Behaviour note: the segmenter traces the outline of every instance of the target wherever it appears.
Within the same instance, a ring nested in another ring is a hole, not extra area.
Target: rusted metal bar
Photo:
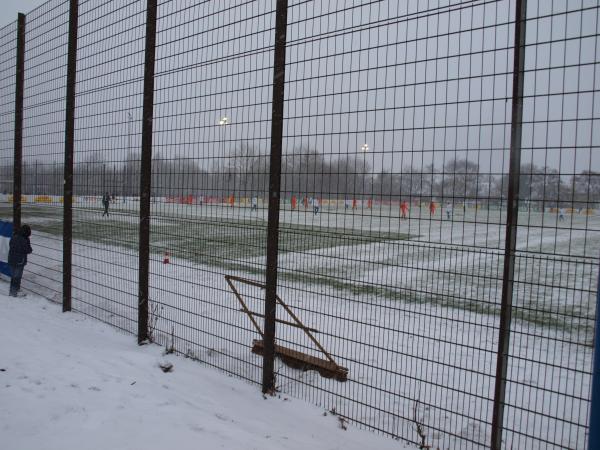
[[[310,355],[291,349],[275,345],[275,355],[281,359],[283,363],[290,367],[303,371],[312,370],[318,371],[320,375],[326,378],[334,378],[338,381],[343,382],[347,381],[348,369],[340,366],[334,362],[326,360]],[[261,340],[253,340],[252,352],[259,355],[264,355],[264,342]]]
[[[253,317],[250,311],[247,307],[242,297],[237,290],[231,281],[234,278],[232,277],[225,276],[226,281],[236,296],[238,300],[242,306],[243,310],[249,317],[254,326],[259,334],[264,338],[264,334],[259,325]],[[260,287],[264,288],[264,284],[263,286],[258,285],[258,283],[252,282],[249,280],[245,280],[236,277],[235,280],[242,282],[249,281],[247,284],[256,285],[260,286]]]
[[[338,366],[333,358],[324,348],[320,343],[311,333],[319,331],[305,326],[300,319],[296,316],[288,305],[276,294],[276,300],[294,320],[295,323],[290,322],[279,319],[275,319],[276,322],[302,329],[306,333],[309,338],[334,366]],[[242,311],[247,314],[260,335],[264,338],[264,334],[257,322],[255,320],[253,316],[264,317],[263,315],[255,313],[249,310],[242,297],[237,290],[232,282],[234,280],[241,283],[257,287],[262,289],[266,289],[266,286],[258,282],[234,276],[226,275],[225,278],[227,282],[242,306]],[[261,341],[261,354],[264,354],[264,342]],[[292,351],[294,354],[299,352]]]
[[[291,317],[300,325],[311,340],[328,359],[335,364],[336,364],[334,360],[331,356],[314,337],[311,333],[308,328],[304,326],[300,320],[282,300],[277,296],[277,300]]]
[[[241,295],[232,282],[233,281],[237,281],[244,284],[254,286],[264,290],[265,289],[265,285],[255,281],[234,276],[226,275],[225,277],[226,281],[234,293],[242,307],[241,311],[247,314],[260,335],[264,338],[263,332],[258,324],[253,318],[256,317],[265,318],[264,314],[257,313],[249,310]],[[276,319],[276,322],[306,330],[313,332],[318,333],[318,330],[311,328],[305,327],[301,322],[295,323],[279,319]],[[277,299],[282,305],[284,304],[281,299],[277,295]]]
[[[231,275],[225,275],[225,278],[231,286],[230,280],[233,281],[237,281],[244,284],[257,287],[263,289],[265,289],[265,284],[252,280]]]
[[[319,331],[313,328],[310,328],[303,325],[288,321],[280,319],[276,319],[276,322],[279,323],[304,330],[307,330],[313,333],[319,333]],[[239,312],[245,312],[250,315],[257,317],[264,318],[264,315],[256,312],[251,311],[247,311],[242,308]]]

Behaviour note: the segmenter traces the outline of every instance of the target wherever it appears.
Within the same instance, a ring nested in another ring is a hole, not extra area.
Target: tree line
[[[483,172],[476,162],[466,159],[456,158],[437,168],[432,164],[419,168],[408,166],[399,171],[386,170],[374,171],[363,155],[330,155],[307,149],[300,149],[282,156],[282,190],[285,196],[298,195],[316,196],[334,199],[367,199],[399,201],[417,199],[428,201],[476,202],[480,204],[498,204],[507,198],[508,174]],[[153,157],[152,196],[159,197],[196,196],[219,197],[233,195],[237,197],[267,197],[269,181],[269,156],[261,153],[247,145],[241,145],[230,157],[203,159],[178,157],[172,160],[158,153]],[[519,200],[533,207],[571,206],[578,208],[593,208],[600,203],[600,172],[588,171],[565,176],[554,168],[525,163],[521,168]],[[74,194],[79,196],[102,195],[105,191],[116,196],[139,196],[140,174],[140,154],[130,152],[123,161],[107,161],[95,156],[74,165]],[[61,163],[23,162],[22,194],[62,195],[63,183],[63,167]],[[10,193],[12,189],[12,166],[0,165],[3,193]]]

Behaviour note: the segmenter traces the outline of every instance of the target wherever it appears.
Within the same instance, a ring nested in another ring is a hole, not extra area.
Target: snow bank
[[[10,450],[41,449],[51,450],[132,449],[250,449],[394,449],[409,448],[394,440],[350,427],[344,432],[337,417],[301,401],[283,396],[263,398],[259,388],[181,357],[164,356],[160,347],[153,345],[138,347],[134,338],[97,321],[75,313],[61,313],[59,306],[32,294],[22,300],[0,295],[0,432],[3,448]],[[158,365],[166,360],[174,365],[173,371],[165,374]],[[9,290],[5,282],[0,287]]]

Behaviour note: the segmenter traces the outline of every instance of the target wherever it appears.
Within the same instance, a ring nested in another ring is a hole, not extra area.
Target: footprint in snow
[[[229,421],[233,422],[234,421],[230,419],[226,416],[218,413],[216,413],[215,416],[216,417],[220,420],[228,422]]]

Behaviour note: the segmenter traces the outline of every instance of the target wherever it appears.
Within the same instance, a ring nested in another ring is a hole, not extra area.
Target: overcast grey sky
[[[366,159],[375,172],[434,164],[438,168],[455,158],[471,158],[492,173],[506,173],[510,138],[512,39],[513,0],[479,1],[467,8],[456,8],[463,0],[438,0],[446,5],[429,14],[430,2],[389,0],[356,2],[350,10],[340,9],[338,2],[296,2],[290,8],[286,82],[286,150],[300,152],[310,149],[334,157],[351,155]],[[154,120],[156,151],[169,158],[184,157],[208,163],[232,157],[242,141],[267,155],[269,150],[274,0],[202,2],[194,0],[159,1]],[[522,163],[562,167],[568,174],[600,165],[599,143],[600,101],[593,102],[600,85],[596,73],[599,43],[597,14],[569,0],[529,0],[528,15]],[[80,26],[87,30],[79,37],[77,138],[79,156],[122,161],[130,150],[140,148],[145,0],[82,1]],[[62,158],[64,123],[51,118],[64,109],[68,0],[52,0],[55,7],[41,20],[42,10],[28,16],[29,23],[38,20],[27,37],[25,123],[34,118],[41,126],[29,127],[25,134],[25,157],[42,158],[40,140],[48,158]],[[6,19],[20,9],[27,13],[44,4],[43,0],[1,0]],[[228,116],[228,127],[219,126],[219,119]]]
[[[17,14],[21,12],[26,14],[37,7],[43,4],[47,0],[2,0],[2,18],[0,24],[0,28],[8,24],[17,18]]]

